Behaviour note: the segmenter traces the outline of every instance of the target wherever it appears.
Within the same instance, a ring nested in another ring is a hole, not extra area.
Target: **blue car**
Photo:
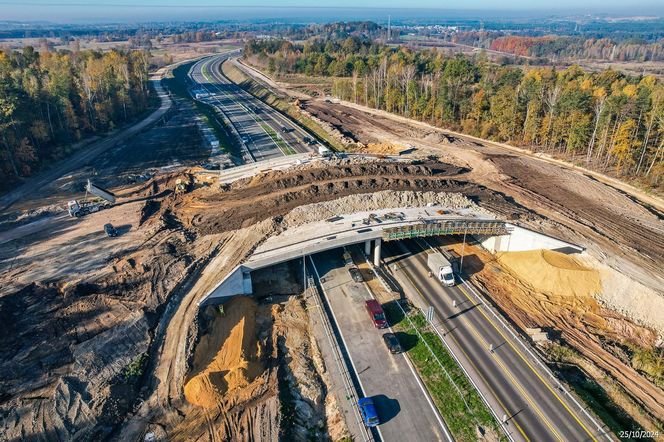
[[[369,396],[358,400],[358,404],[360,411],[364,424],[368,427],[374,427],[380,424],[380,420],[377,413],[373,400]]]

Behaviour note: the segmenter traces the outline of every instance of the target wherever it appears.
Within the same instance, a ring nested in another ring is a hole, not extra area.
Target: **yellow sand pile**
[[[588,268],[572,256],[549,250],[532,250],[534,251],[506,252],[498,254],[498,261],[512,272],[523,282],[530,285],[538,292],[558,296],[587,297],[600,292],[601,286],[599,272],[594,269]]]
[[[370,143],[365,147],[368,152],[379,154],[389,154],[387,155],[397,154],[401,151],[404,150],[404,146],[392,144],[393,143]]]
[[[256,304],[250,297],[238,296],[225,304],[223,316],[215,307],[215,318],[210,332],[202,337],[195,351],[192,372],[184,387],[184,394],[189,403],[208,408],[212,408],[218,405],[225,394],[246,386],[257,376],[261,374],[263,369],[260,359],[260,349],[255,337],[255,324]]]

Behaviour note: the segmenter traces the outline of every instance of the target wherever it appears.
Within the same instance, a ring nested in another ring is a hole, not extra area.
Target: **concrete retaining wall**
[[[483,247],[494,253],[499,252],[512,252],[542,249],[556,250],[565,253],[579,253],[585,249],[577,245],[515,225],[507,224],[508,228],[512,229],[511,235],[508,235],[478,238]]]

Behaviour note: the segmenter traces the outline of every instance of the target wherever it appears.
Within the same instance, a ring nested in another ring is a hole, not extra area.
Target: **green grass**
[[[212,106],[205,104],[193,99],[188,91],[187,82],[187,74],[189,70],[194,62],[190,62],[179,66],[172,71],[173,77],[163,79],[165,85],[172,93],[180,98],[191,102],[202,116],[208,126],[212,128],[216,136],[220,143],[220,150],[236,156],[241,157],[242,153],[230,135],[230,132],[226,125],[219,120],[217,112]]]
[[[502,431],[491,413],[461,369],[435,333],[429,330],[424,316],[418,311],[408,312],[409,322],[395,301],[383,306],[388,319],[442,416],[455,439],[459,441],[476,441],[478,437],[478,427],[485,432],[491,432],[502,436]],[[444,367],[450,377],[445,374],[440,365]],[[458,390],[464,395],[462,399]],[[452,380],[458,389],[453,385]]]
[[[123,374],[126,381],[139,378],[142,376],[148,360],[148,353],[141,353],[138,357],[125,367]]]
[[[552,367],[584,402],[617,437],[621,431],[640,431],[644,429],[629,413],[615,402],[600,383],[588,376],[577,364],[578,360],[581,356],[573,349],[566,345],[554,344],[547,348],[547,354],[553,365]],[[609,379],[605,378],[603,383],[613,384],[622,394],[626,394],[622,388]],[[654,422],[658,429],[662,432],[661,422]],[[651,438],[643,438],[638,440],[651,441]],[[642,414],[643,412],[638,405],[634,404]],[[621,438],[621,440],[635,440],[627,438]]]
[[[291,155],[297,152],[289,146],[270,126],[264,123],[260,123],[261,127],[282,151],[286,155]]]
[[[332,137],[316,122],[300,113],[296,106],[288,102],[283,98],[277,96],[265,87],[259,82],[246,75],[234,66],[224,63],[223,68],[226,74],[230,79],[255,97],[263,101],[287,115],[304,127],[319,140],[336,151],[345,151],[344,145]]]

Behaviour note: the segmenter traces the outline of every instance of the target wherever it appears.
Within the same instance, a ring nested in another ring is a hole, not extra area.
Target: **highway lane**
[[[252,161],[259,161],[268,160],[291,154],[312,152],[314,148],[305,143],[305,137],[312,138],[303,129],[273,108],[250,94],[226,78],[221,72],[221,64],[228,59],[229,54],[223,54],[202,59],[192,66],[189,75],[195,84],[193,92],[204,92],[206,96],[199,96],[199,100],[211,105],[224,114],[240,136],[242,142],[250,154]]]
[[[279,134],[296,152],[301,153],[309,152],[318,146],[318,143],[307,146],[304,140],[306,138],[314,139],[312,135],[308,133],[305,129],[272,107],[252,95],[239,87],[239,92],[244,99],[251,99],[257,101],[253,103],[255,111],[263,117],[266,122],[272,122],[275,124],[274,129],[279,129],[288,128],[288,132],[284,133],[283,131]],[[221,59],[217,58],[211,68],[211,74],[220,82],[226,82],[236,87],[236,85],[228,80],[221,72],[221,64],[229,59]],[[237,55],[231,54],[231,58],[237,57]]]
[[[365,396],[373,397],[381,420],[378,437],[385,441],[445,441],[450,440],[446,435],[442,420],[433,406],[429,401],[423,387],[411,368],[405,354],[390,355],[381,337],[388,329],[379,330],[374,327],[364,307],[364,301],[373,298],[365,283],[354,283],[342,260],[343,249],[335,249],[312,256],[313,261],[323,287],[326,300],[332,311]]]
[[[418,292],[408,294],[420,296],[436,310],[439,328],[446,336],[470,367],[469,371],[478,375],[476,383],[486,387],[485,394],[492,395],[503,410],[496,410],[498,415],[507,415],[508,426],[515,439],[535,441],[591,441],[605,438],[589,420],[576,408],[565,397],[538,367],[525,356],[511,336],[499,326],[482,305],[461,286],[445,287],[436,280],[428,276],[426,257],[428,246],[423,240],[386,243],[384,259],[406,291],[408,287]]]

